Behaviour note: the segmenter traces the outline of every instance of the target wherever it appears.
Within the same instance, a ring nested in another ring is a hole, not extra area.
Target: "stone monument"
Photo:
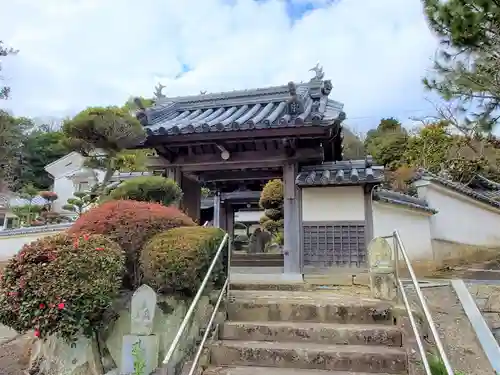
[[[395,262],[393,254],[393,250],[385,238],[378,237],[373,239],[372,239],[368,246],[368,252],[370,272],[370,285],[372,297],[385,300],[396,300],[397,294],[395,275]]]
[[[149,375],[155,371],[158,366],[159,344],[159,337],[153,333],[153,323],[157,300],[157,296],[153,289],[147,285],[143,285],[134,292],[131,302],[131,328],[130,335],[123,336],[122,349],[122,355],[120,367],[120,375],[128,375],[134,373],[134,366],[140,365],[136,362],[142,362],[141,365],[144,375]]]

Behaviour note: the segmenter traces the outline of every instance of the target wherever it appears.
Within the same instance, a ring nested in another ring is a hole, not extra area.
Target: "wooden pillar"
[[[220,209],[220,214],[219,212],[220,218],[219,220],[220,224],[220,228],[227,231],[227,202],[224,201],[223,203],[221,200]]]
[[[295,179],[297,175],[297,164],[285,164],[283,168],[284,200],[284,271],[286,278],[297,279],[302,279],[301,273],[299,240],[300,236],[299,219],[299,214],[298,189],[295,183]]]
[[[201,225],[204,223],[199,223],[200,218],[201,202],[201,188],[200,184],[196,181],[186,177],[187,176],[182,176],[181,183],[181,188],[183,192],[183,197],[181,203],[181,209],[189,216],[195,221]]]

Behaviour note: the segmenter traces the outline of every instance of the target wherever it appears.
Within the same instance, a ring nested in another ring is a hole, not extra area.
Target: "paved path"
[[[18,336],[18,333],[11,329],[5,326],[1,325],[0,326],[0,344],[4,342],[14,338]]]

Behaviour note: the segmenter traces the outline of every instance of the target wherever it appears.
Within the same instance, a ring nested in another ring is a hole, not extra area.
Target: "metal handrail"
[[[203,293],[217,262],[219,258],[223,252],[225,246],[228,241],[229,236],[230,235],[226,234],[221,242],[214,258],[199,288],[197,293],[194,298],[183,320],[173,341],[172,342],[163,362],[164,365],[167,365],[172,357],[189,322],[193,314],[197,304],[202,296]],[[227,277],[226,281],[219,297],[220,301],[225,290],[227,287],[229,277]],[[214,320],[211,320],[209,329]],[[221,303],[218,301],[219,305]],[[229,267],[228,270],[229,273]]]
[[[394,252],[395,276],[398,288],[401,293],[402,299],[409,316],[411,326],[416,339],[418,348],[422,359],[423,365],[427,375],[432,375],[426,352],[410,305],[408,297],[398,271],[399,267],[399,253],[401,253],[402,257],[406,264],[410,277],[412,283],[415,288],[418,299],[422,307],[426,321],[431,331],[440,356],[448,375],[455,375],[445,351],[434,321],[416,277],[415,273],[408,255],[398,231],[396,229],[391,236],[385,236],[382,238],[393,238],[394,242]]]

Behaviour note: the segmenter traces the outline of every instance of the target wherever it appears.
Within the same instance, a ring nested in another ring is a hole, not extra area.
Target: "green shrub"
[[[270,208],[265,210],[265,216],[272,220],[280,220],[282,217],[283,219],[283,213],[281,209]]]
[[[103,313],[108,309],[119,292],[124,270],[124,254],[119,245],[101,235],[93,235],[77,238],[64,233],[59,235],[45,237],[24,246],[18,254],[10,259],[0,280],[0,323],[12,328],[21,333],[34,330],[37,337],[44,338],[54,333],[68,340],[72,340],[78,335],[83,334],[89,337],[100,327]]]
[[[71,234],[102,234],[119,244],[126,254],[126,274],[124,278],[124,288],[133,289],[140,286],[141,278],[138,265],[139,253],[145,243],[155,235],[175,227],[196,225],[190,218],[175,207],[171,206],[167,207],[160,204],[134,201],[130,200],[115,200],[109,201],[89,210],[79,217],[68,231]]]
[[[281,219],[276,221],[272,220],[269,220],[263,223],[262,226],[265,230],[273,234],[277,233],[277,232],[282,230],[284,226],[284,221],[285,220]]]
[[[270,220],[271,219],[264,215],[259,219],[259,223],[262,225],[266,222]]]
[[[439,357],[435,355],[431,355],[428,359],[429,365],[432,375],[447,375],[448,373],[444,364],[440,357]],[[463,372],[459,371],[455,371],[455,375],[467,375]]]
[[[284,195],[283,185],[282,181],[278,179],[274,179],[269,181],[264,187],[261,193],[259,203],[262,209],[268,209],[272,208],[281,209],[283,203]]]
[[[182,197],[182,191],[178,184],[174,180],[159,176],[142,176],[127,180],[122,183],[108,195],[110,198],[115,200],[122,199],[127,199],[139,201],[154,202],[168,206],[180,201]]]
[[[211,227],[180,227],[158,234],[149,241],[141,252],[141,269],[144,277],[143,281],[161,293],[180,293],[193,296],[197,291],[208,269],[225,234],[222,229]],[[223,279],[225,258],[220,257],[220,261],[214,272],[214,283],[219,284]]]
[[[283,184],[281,180],[276,179],[268,182],[264,187],[261,193],[259,204],[260,204],[261,208],[265,209],[265,215],[260,220],[262,227],[267,231],[274,234],[283,229],[283,202],[284,198],[283,191]]]

